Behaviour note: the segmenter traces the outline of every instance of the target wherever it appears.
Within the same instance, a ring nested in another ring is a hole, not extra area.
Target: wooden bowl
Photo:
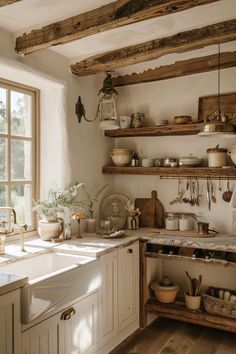
[[[192,122],[192,117],[190,116],[175,116],[174,119],[174,124],[186,124]]]

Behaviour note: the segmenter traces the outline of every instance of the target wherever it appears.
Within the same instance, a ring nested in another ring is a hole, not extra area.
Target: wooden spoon
[[[227,182],[227,191],[224,192],[222,196],[222,199],[226,202],[230,202],[230,201],[232,197],[232,191],[230,191],[229,183],[229,179]]]

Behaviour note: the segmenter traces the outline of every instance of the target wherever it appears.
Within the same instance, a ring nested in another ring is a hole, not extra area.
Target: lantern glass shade
[[[115,102],[114,98],[112,94],[105,94],[102,98],[99,104],[100,122],[100,128],[106,130],[112,130],[117,129],[119,128],[119,124],[117,118],[117,114]]]

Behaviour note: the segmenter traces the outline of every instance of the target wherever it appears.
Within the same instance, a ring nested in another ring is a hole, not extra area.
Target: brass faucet
[[[27,225],[25,224],[21,225],[17,225],[16,212],[14,208],[10,207],[0,207],[0,211],[10,211],[13,216],[13,226],[12,230],[13,232],[15,227],[19,229],[20,237],[20,239],[21,251],[24,252],[24,230],[27,230]],[[6,237],[8,233],[6,230],[2,232],[0,232],[0,254],[5,254],[5,237]]]

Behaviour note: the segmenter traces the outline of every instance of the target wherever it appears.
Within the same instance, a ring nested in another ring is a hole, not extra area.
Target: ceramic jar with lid
[[[211,148],[207,149],[208,159],[208,166],[211,167],[221,167],[226,166],[227,162],[226,161],[227,157],[227,153],[228,149],[224,148],[220,148],[218,144],[215,148]]]
[[[179,215],[179,230],[182,231],[189,231],[193,229],[193,216],[190,214],[186,214],[184,213]]]
[[[166,213],[165,223],[166,225],[166,229],[169,230],[175,230],[175,231],[179,229],[179,223],[178,214],[172,213]]]
[[[228,154],[231,158],[232,162],[236,165],[236,146],[232,146],[228,152]]]

